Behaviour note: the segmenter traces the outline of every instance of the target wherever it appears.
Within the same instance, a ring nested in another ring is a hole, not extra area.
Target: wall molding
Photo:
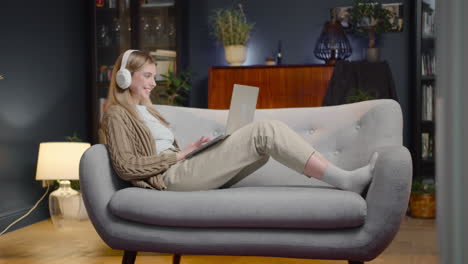
[[[8,230],[8,232],[30,225],[48,218],[50,218],[47,202],[42,201],[37,207],[36,209],[32,211],[29,215],[17,223]],[[13,210],[5,212],[0,215],[0,232],[13,222],[20,218],[30,210],[33,205],[32,206],[20,209]],[[47,201],[49,199],[43,199]]]

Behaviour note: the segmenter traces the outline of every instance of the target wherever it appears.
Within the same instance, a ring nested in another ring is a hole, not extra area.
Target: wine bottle
[[[282,63],[282,44],[280,39],[278,42],[278,50],[276,56],[276,63],[277,65],[281,65]]]

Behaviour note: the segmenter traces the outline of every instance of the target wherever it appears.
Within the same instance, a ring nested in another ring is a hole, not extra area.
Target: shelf
[[[433,166],[431,167],[427,167],[422,171],[420,176],[417,177],[430,178],[435,178],[435,167]]]
[[[435,122],[433,121],[426,120],[422,120],[421,123],[421,128],[422,132],[433,132],[435,127]]]
[[[435,41],[435,36],[433,35],[425,34],[423,35],[422,36],[422,40],[424,41],[428,40],[426,41]]]
[[[100,81],[96,82],[97,86],[100,87],[107,87],[111,84],[110,83],[109,81],[99,82]]]
[[[103,87],[99,87],[98,91],[97,89],[98,93],[98,97],[103,98],[107,98],[108,94],[108,87],[101,86]]]
[[[435,13],[431,6],[422,0],[415,0],[412,9],[412,15],[417,22],[413,24],[412,45],[413,54],[412,55],[412,76],[415,92],[414,92],[413,116],[417,122],[413,123],[412,135],[413,145],[411,150],[414,155],[413,166],[413,173],[414,177],[433,177],[435,173],[436,162],[435,158],[436,154],[436,144],[435,139],[436,129],[436,125],[434,116],[436,105],[434,101],[437,87],[437,76],[435,70],[435,57],[436,36],[434,32]],[[432,120],[423,120],[424,114],[429,112],[432,116]],[[431,153],[431,157],[426,157],[429,152]],[[427,159],[423,159],[423,153],[425,158]]]
[[[428,159],[421,159],[421,164],[422,162],[423,166],[434,166],[435,164],[435,160],[432,158]]]
[[[113,43],[106,46],[102,45],[100,45],[98,43],[97,47],[98,49],[105,50],[109,50],[113,51],[118,50],[118,46],[113,44]]]
[[[421,76],[421,81],[434,81],[436,80],[436,76],[434,75],[424,75],[426,76]]]
[[[118,16],[118,9],[116,8],[97,7],[96,7],[96,15],[99,16]]]
[[[170,7],[175,6],[175,1],[173,0],[165,0],[153,1],[149,0],[151,1],[147,1],[147,3],[141,5],[142,9],[147,8],[153,8]]]
[[[435,38],[431,37],[429,38],[421,38],[421,50],[425,52],[429,51],[433,52],[435,49]]]
[[[421,120],[421,125],[423,126],[434,127],[435,124],[433,120]]]

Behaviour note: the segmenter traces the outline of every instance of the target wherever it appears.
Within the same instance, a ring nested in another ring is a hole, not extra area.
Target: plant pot
[[[227,46],[224,46],[226,59],[230,65],[231,66],[239,66],[243,64],[246,58],[246,50],[247,52],[246,46],[242,45],[231,45]]]
[[[380,49],[378,48],[368,48],[366,54],[367,52],[367,61],[370,62],[378,62],[380,59]]]
[[[433,194],[411,194],[410,199],[410,214],[412,217],[419,218],[435,218],[436,214],[436,202],[435,195]]]

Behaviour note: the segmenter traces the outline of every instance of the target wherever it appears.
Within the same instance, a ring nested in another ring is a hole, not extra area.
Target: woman
[[[161,190],[184,191],[213,189],[228,186],[252,173],[266,163],[270,156],[286,166],[308,177],[314,177],[338,188],[360,193],[370,182],[374,165],[377,158],[377,152],[372,156],[368,165],[352,171],[342,170],[328,161],[297,134],[282,122],[273,120],[256,121],[237,130],[228,138],[207,150],[189,159],[185,159],[185,155],[209,140],[209,137],[203,137],[181,150],[168,126],[168,122],[156,111],[150,100],[150,93],[155,87],[156,63],[148,53],[129,50],[120,56],[115,63],[108,95],[108,106],[101,122],[112,164],[118,176],[124,180],[131,181],[134,186]],[[127,69],[127,79],[122,77]]]

